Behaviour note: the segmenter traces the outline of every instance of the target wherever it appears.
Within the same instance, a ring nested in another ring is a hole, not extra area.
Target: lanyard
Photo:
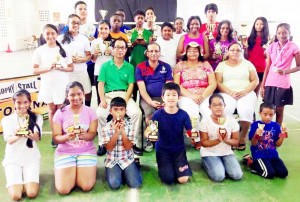
[[[277,65],[277,61],[278,61],[280,56],[282,53],[282,52],[287,44],[290,42],[288,41],[281,49],[279,53],[276,57],[274,64],[274,66]],[[279,42],[278,43],[279,45]],[[277,53],[277,50],[276,51]]]

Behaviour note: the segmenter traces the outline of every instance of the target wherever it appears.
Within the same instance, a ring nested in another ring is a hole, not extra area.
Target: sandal
[[[236,150],[240,151],[244,151],[246,148],[246,144],[239,144],[238,148],[237,146],[236,149]]]
[[[253,160],[250,154],[247,154],[243,156],[242,164],[243,163],[245,165],[250,166],[253,162]]]

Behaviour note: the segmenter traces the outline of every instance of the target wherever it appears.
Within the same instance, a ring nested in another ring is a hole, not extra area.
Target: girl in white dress
[[[16,201],[21,199],[23,193],[25,193],[27,197],[32,198],[36,197],[39,189],[39,180],[40,160],[41,156],[38,148],[36,142],[40,140],[43,120],[41,116],[37,115],[30,111],[31,99],[30,93],[25,90],[20,90],[14,94],[13,99],[15,109],[14,113],[2,119],[3,135],[4,139],[7,143],[5,151],[5,156],[2,164],[5,170],[6,180],[6,187],[12,200]]]

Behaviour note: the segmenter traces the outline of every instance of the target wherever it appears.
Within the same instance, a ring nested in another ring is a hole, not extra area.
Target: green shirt
[[[112,60],[106,62],[102,65],[98,79],[99,80],[97,81],[104,82],[105,92],[105,93],[110,91],[117,90],[127,90],[129,85],[130,84],[135,82],[134,73],[134,67],[129,63],[124,60],[124,61],[123,65],[119,68],[115,65],[113,58]]]
[[[131,54],[130,58],[130,62],[135,68],[136,66],[136,65],[142,62],[147,60],[146,55],[145,57],[144,53],[146,49],[146,46],[144,46],[139,44],[135,46],[134,47]],[[152,32],[146,29],[144,29],[143,32],[143,37],[146,42],[149,43],[149,40],[152,35]],[[132,29],[134,30],[132,34],[131,42],[133,42],[137,39],[138,35],[138,33],[136,29]]]

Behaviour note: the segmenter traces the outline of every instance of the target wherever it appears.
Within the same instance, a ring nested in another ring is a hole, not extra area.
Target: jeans
[[[140,171],[136,165],[135,162],[133,162],[123,170],[122,171],[121,167],[117,164],[111,168],[105,168],[106,172],[106,176],[109,186],[113,189],[118,189],[121,185],[123,181],[123,177],[124,178],[128,186],[132,188],[137,188],[141,185],[142,181],[142,177]]]
[[[221,156],[210,156],[202,157],[202,160],[203,166],[205,170],[211,179],[214,181],[220,182],[224,180],[226,174],[231,178],[234,180],[239,180],[243,177],[243,173],[239,164],[239,163],[236,158],[233,154],[229,154],[231,155]]]

